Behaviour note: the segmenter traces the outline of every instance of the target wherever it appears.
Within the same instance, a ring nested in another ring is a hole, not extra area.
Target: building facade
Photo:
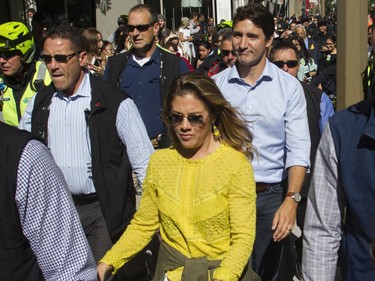
[[[192,11],[204,14],[206,18],[213,17],[217,24],[222,19],[231,20],[237,7],[245,5],[250,1],[255,2],[261,2],[266,6],[276,15],[284,16],[301,15],[306,1],[313,2],[319,0],[268,0],[264,1],[256,0],[157,0],[53,0],[5,0],[0,11],[0,23],[11,21],[21,21],[26,23],[26,9],[33,6],[38,11],[44,11],[51,15],[51,18],[58,24],[64,23],[73,24],[81,28],[96,27],[103,34],[103,38],[107,38],[117,27],[117,18],[121,15],[127,15],[130,8],[137,4],[144,3],[148,4],[154,8],[157,12],[165,14],[168,20],[167,24],[170,29],[176,30],[179,28],[181,17],[189,17]]]

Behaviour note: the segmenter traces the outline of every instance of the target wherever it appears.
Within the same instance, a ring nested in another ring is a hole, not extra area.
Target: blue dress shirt
[[[163,64],[160,60],[159,47],[157,47],[147,62],[142,66],[135,61],[133,54],[130,55],[125,69],[121,74],[121,81],[119,87],[127,93],[134,101],[145,124],[149,138],[155,138],[159,133],[164,132],[164,128],[160,112],[162,105],[160,93],[160,77]],[[186,62],[181,61],[180,68],[180,73],[186,73],[190,71]],[[107,80],[108,73],[105,71],[103,79]]]
[[[320,133],[322,134],[326,125],[328,122],[329,117],[333,116],[335,113],[334,108],[332,102],[328,96],[328,95],[323,92],[322,95],[320,105],[320,116],[319,123]]]
[[[300,166],[309,167],[310,140],[306,109],[306,103],[302,86],[298,80],[287,73],[281,70],[267,60],[265,67],[259,78],[254,85],[250,85],[240,78],[236,66],[227,69],[212,77],[213,78],[226,99],[230,102],[233,107],[237,108],[243,117],[248,121],[248,125],[253,135],[254,158],[252,162],[256,182],[276,183],[281,181],[286,175],[286,169],[292,166]]]

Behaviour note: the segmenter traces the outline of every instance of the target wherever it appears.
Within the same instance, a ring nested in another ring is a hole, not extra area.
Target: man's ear
[[[86,51],[82,51],[79,55],[79,60],[81,68],[82,67],[87,66],[88,62],[88,55]]]
[[[158,36],[158,34],[160,27],[159,23],[157,22],[156,22],[153,27],[155,37],[157,34]]]

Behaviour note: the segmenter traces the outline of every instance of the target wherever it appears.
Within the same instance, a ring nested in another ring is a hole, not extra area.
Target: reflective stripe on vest
[[[32,97],[36,94],[35,89],[31,87],[36,79],[40,79],[44,80],[45,85],[49,85],[51,81],[50,75],[47,71],[45,63],[37,60],[36,65],[37,70],[33,77],[32,83],[29,82],[24,92],[20,101],[19,108],[20,106],[21,117],[22,117],[27,106]],[[8,86],[4,92],[3,113],[4,122],[10,125],[14,126],[18,126],[19,120],[18,122],[18,117],[16,105],[15,100],[13,94],[13,90]]]

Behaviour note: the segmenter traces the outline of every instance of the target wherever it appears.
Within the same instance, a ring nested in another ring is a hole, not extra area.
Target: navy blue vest
[[[371,258],[370,253],[371,245],[375,238],[375,115],[375,98],[362,102],[352,106],[336,114],[330,121],[330,126],[331,130],[338,162],[338,174],[344,191],[346,203],[346,211],[343,231],[342,246],[343,253],[342,258],[342,267],[344,280],[356,281],[371,281],[375,280],[375,265]]]

